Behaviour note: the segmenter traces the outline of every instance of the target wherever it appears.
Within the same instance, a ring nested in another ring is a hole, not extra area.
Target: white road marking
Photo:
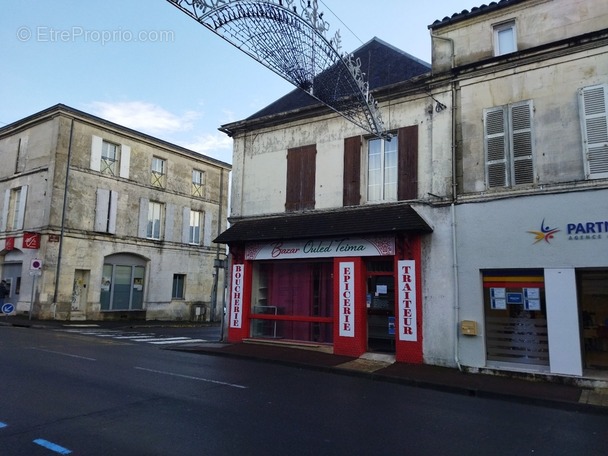
[[[154,373],[176,377],[181,378],[199,381],[221,385],[226,386],[242,389],[247,389],[248,387],[241,385],[225,382],[197,377],[169,372],[150,369],[145,368],[136,366],[135,369],[144,371]]]
[[[56,351],[50,350],[34,347],[29,347],[30,349],[49,353],[65,356],[81,359],[92,361],[96,361],[96,359],[67,353]]]
[[[180,338],[180,340],[173,340],[167,339],[160,341],[155,341],[149,342],[149,343],[157,345],[170,344],[186,343],[190,343],[207,342],[207,340],[201,339]]]

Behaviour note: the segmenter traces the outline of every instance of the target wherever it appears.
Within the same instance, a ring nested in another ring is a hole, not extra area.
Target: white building
[[[215,284],[214,260],[225,258],[225,249],[211,240],[225,228],[230,165],[63,105],[57,105],[0,128],[0,150],[4,165],[0,171],[0,191],[5,195],[0,201],[0,237],[2,278],[10,281],[11,293],[5,300],[14,304],[18,313],[28,313],[39,319],[104,319],[127,318],[165,319],[217,319],[222,309],[213,305],[216,283],[219,290],[223,288],[222,273]]]

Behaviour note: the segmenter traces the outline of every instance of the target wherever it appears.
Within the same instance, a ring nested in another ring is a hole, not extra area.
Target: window
[[[166,161],[163,159],[157,157],[153,157],[152,161],[151,174],[151,183],[154,187],[165,188],[166,180]]]
[[[204,197],[203,191],[203,187],[205,183],[205,175],[203,171],[197,170],[192,170],[192,196],[199,197]]]
[[[162,235],[162,228],[161,230],[163,211],[163,206],[161,203],[155,202],[150,201],[148,207],[148,214],[147,225],[146,238],[151,239],[160,240]]]
[[[103,141],[102,144],[101,169],[101,173],[110,175],[115,176],[117,175],[117,165],[119,157],[119,146],[105,141]]]
[[[316,161],[316,145],[310,145],[287,150],[287,166],[286,211],[297,211],[301,210],[314,209],[315,205],[315,183]]]
[[[535,183],[533,159],[533,139],[532,120],[533,108],[532,101],[524,101],[517,103],[484,110],[485,155],[486,175],[486,181],[488,188],[501,187],[509,187],[517,185]]]
[[[5,195],[4,206],[2,214],[2,222],[4,230],[21,230],[24,226],[24,220],[26,205],[28,185],[20,187],[6,190]]]
[[[516,32],[515,21],[511,21],[494,26],[494,55],[497,56],[508,54],[517,51]]]
[[[368,184],[367,201],[397,201],[397,178],[398,174],[397,169],[398,165],[397,160],[398,155],[397,150],[398,139],[394,137],[390,140],[375,138],[368,141]]]
[[[608,178],[608,85],[604,84],[584,88],[579,90],[579,99],[582,136],[585,167],[585,174],[588,179],[603,178]]]
[[[201,241],[201,230],[203,218],[203,212],[191,210],[189,216],[189,235],[188,240],[189,244],[199,245]]]
[[[186,275],[184,274],[173,274],[172,299],[184,299],[185,296],[184,291],[184,287]]]
[[[99,188],[97,192],[94,229],[98,232],[115,234],[116,230],[116,222],[117,210],[118,194],[116,191],[103,189]]]
[[[109,176],[116,176],[124,178],[129,178],[130,156],[131,148],[126,145],[107,141],[100,137],[96,136],[92,136],[90,167],[93,170]]]
[[[143,307],[144,287],[145,269],[145,260],[137,256],[128,254],[117,254],[106,257],[104,261],[100,290],[100,307],[101,311],[131,310],[141,310]]]

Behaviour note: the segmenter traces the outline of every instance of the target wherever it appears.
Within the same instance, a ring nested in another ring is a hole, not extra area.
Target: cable
[[[348,26],[348,25],[343,22],[331,9],[323,0],[319,0],[329,12],[336,17],[341,24],[362,44],[364,44],[364,43]]]

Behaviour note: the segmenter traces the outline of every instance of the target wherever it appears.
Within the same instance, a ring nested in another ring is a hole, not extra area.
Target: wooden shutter
[[[414,125],[398,129],[397,138],[392,138],[392,141],[398,141],[398,200],[408,200],[418,198],[417,177],[418,137],[418,126]]]
[[[361,174],[361,135],[344,139],[344,163],[343,186],[343,206],[359,205],[361,199],[360,188],[361,184],[360,180]]]
[[[499,187],[504,187],[508,185],[507,148],[507,141],[506,134],[507,128],[506,107],[502,107],[488,109],[484,111],[484,134],[486,174],[486,180],[488,188]]]
[[[533,146],[532,119],[533,110],[531,101],[522,102],[510,106],[511,136],[510,146],[513,159],[512,165],[513,185],[534,183]]]
[[[586,177],[591,179],[608,177],[608,94],[607,85],[603,84],[584,88],[579,91],[579,101],[582,130],[583,148]]]
[[[287,155],[287,173],[286,196],[286,211],[293,211],[310,209],[314,209],[315,205],[315,182],[316,160],[316,145],[305,146],[289,149]]]

